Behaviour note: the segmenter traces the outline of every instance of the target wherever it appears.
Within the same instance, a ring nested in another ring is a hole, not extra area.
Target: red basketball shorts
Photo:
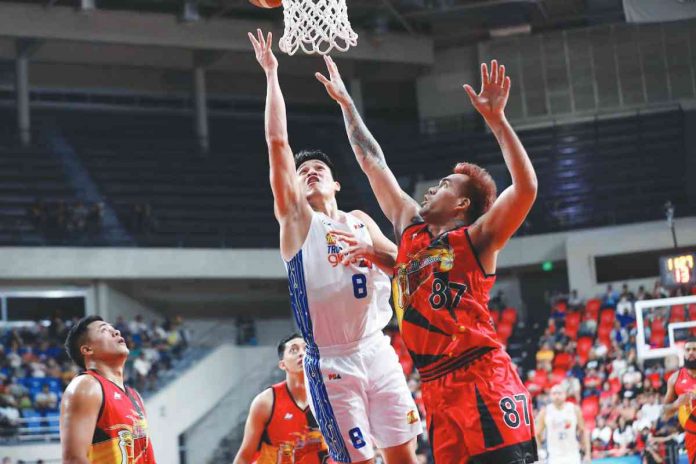
[[[497,349],[484,355],[469,365],[422,384],[422,391],[430,440],[435,464],[525,464],[537,461],[537,452],[532,411],[531,397],[518,376],[507,353]]]

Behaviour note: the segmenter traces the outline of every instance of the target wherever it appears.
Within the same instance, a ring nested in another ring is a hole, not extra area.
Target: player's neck
[[[307,402],[307,398],[303,374],[292,375],[288,374],[286,377],[286,381],[290,392],[293,398],[298,405],[302,407],[306,406]]]
[[[685,368],[686,371],[691,377],[696,378],[696,369],[693,369]]]
[[[125,389],[123,371],[124,363],[121,362],[117,365],[101,361],[94,360],[86,365],[87,369],[97,371],[100,375],[118,386],[122,389]]]
[[[310,206],[314,211],[322,213],[334,220],[339,220],[339,211],[336,200],[335,198],[326,199],[324,198],[319,198],[314,201],[310,202]]]

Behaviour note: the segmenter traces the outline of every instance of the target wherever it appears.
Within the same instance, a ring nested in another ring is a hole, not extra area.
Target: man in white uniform
[[[582,441],[584,452],[583,461],[587,463],[591,462],[591,447],[588,434],[585,428],[581,410],[574,404],[566,401],[566,390],[560,383],[551,388],[551,404],[542,409],[536,421],[537,429],[537,439],[540,450],[546,430],[546,448],[548,457],[547,464],[581,464],[581,459],[579,445],[579,440]]]
[[[390,270],[395,262],[397,248],[381,233],[373,220],[361,211],[343,212],[339,210],[335,197],[341,186],[335,179],[331,161],[323,152],[303,151],[294,156],[288,141],[285,105],[278,80],[277,61],[271,49],[271,33],[264,37],[259,29],[256,36],[249,34],[258,61],[266,73],[267,83],[265,126],[270,165],[270,178],[274,199],[274,213],[280,225],[280,251],[287,267],[291,302],[295,319],[307,345],[304,361],[305,377],[311,400],[310,405],[329,448],[331,458],[337,462],[372,463],[374,458],[373,444],[380,448],[388,464],[416,464],[415,438],[421,431],[420,419],[396,354],[382,330],[391,318],[392,312],[388,302],[391,289],[390,280],[380,268]]]

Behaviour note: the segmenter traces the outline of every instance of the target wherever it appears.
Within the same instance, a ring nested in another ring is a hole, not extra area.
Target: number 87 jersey
[[[295,257],[286,264],[288,272],[290,295],[296,321],[306,342],[321,347],[343,345],[355,342],[382,330],[391,319],[392,311],[389,304],[390,286],[389,277],[372,263],[364,259],[346,266],[341,261],[341,252],[347,246],[331,233],[332,229],[351,232],[360,241],[372,244],[371,237],[364,223],[351,214],[339,212],[339,221],[314,211],[306,240]]]

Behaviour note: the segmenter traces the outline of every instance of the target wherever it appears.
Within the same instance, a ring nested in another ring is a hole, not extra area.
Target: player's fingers
[[[331,230],[330,233],[337,236],[341,237],[352,238],[350,239],[355,239],[355,235],[350,232],[341,230]]]
[[[511,85],[511,78],[506,76],[503,84],[503,88],[506,93],[510,91]]]
[[[248,36],[250,40],[255,51],[258,51],[259,45],[259,43],[251,32],[248,32]]]
[[[499,67],[498,78],[498,82],[497,80],[498,85],[504,85],[505,79],[505,67],[506,66],[502,65]]]
[[[267,35],[267,48],[270,49],[271,49],[272,45],[272,32],[269,31]]]
[[[490,80],[489,78],[488,67],[486,63],[482,63],[481,68],[481,72],[482,86],[489,84]]]
[[[491,63],[491,67],[490,82],[495,83],[497,83],[498,79],[498,65],[497,60],[493,59]]]
[[[473,105],[477,97],[477,95],[475,91],[470,85],[466,84],[462,87],[464,87],[464,89],[467,93]]]
[[[316,71],[315,76],[318,81],[325,85],[329,85],[330,84],[330,80],[328,79],[320,73]]]
[[[264,49],[265,47],[265,41],[263,35],[263,34],[260,28],[257,29],[257,34],[259,42]]]

